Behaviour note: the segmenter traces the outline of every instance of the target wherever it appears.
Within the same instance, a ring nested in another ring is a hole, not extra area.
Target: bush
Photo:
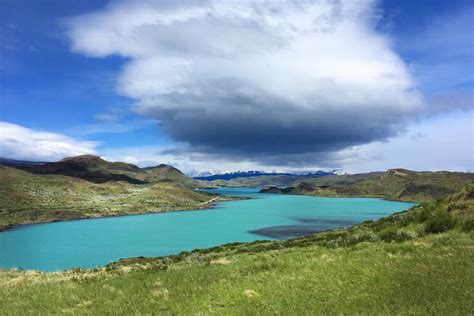
[[[409,240],[416,238],[416,233],[414,232],[408,231],[392,228],[385,230],[380,233],[380,239],[385,242],[401,242]]]
[[[368,232],[362,232],[362,233],[350,235],[349,237],[344,240],[344,245],[347,246],[351,246],[356,245],[363,242],[367,242],[371,243],[379,241],[379,238],[374,233]]]
[[[474,219],[470,219],[465,222],[464,223],[462,227],[462,230],[466,232],[469,232],[473,230],[474,228]]]
[[[422,208],[415,211],[415,220],[420,223],[430,220],[434,216],[441,211],[442,207],[441,203],[439,201],[437,202],[431,202],[424,204]]]
[[[425,232],[428,233],[439,233],[452,229],[456,224],[456,219],[449,214],[447,213],[438,213],[436,216],[428,220],[425,227]]]

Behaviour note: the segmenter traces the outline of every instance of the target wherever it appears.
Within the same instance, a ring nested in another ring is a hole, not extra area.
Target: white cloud
[[[450,114],[435,117],[409,125],[406,132],[386,142],[377,142],[348,149],[338,153],[339,161],[344,169],[352,173],[373,171],[399,167],[418,171],[429,170],[465,171],[474,172],[474,111],[465,112],[458,111]]]
[[[257,159],[284,160],[301,153],[312,159],[316,154],[324,155],[355,145],[386,139],[404,128],[405,123],[423,110],[423,100],[407,67],[392,48],[389,38],[375,31],[373,25],[377,18],[375,0],[353,0],[337,1],[322,0],[306,2],[232,2],[208,1],[179,3],[163,1],[144,1],[116,2],[97,12],[73,18],[67,23],[73,51],[95,57],[118,55],[127,57],[128,61],[119,77],[118,89],[120,94],[137,100],[136,110],[146,116],[161,120],[161,128],[176,141],[186,143],[191,152],[213,153]]]
[[[65,157],[86,154],[94,154],[99,143],[91,141],[84,141],[69,137],[62,134],[42,131],[30,129],[22,126],[6,122],[0,122],[0,157],[16,159],[20,159],[42,161],[53,161],[61,159]]]

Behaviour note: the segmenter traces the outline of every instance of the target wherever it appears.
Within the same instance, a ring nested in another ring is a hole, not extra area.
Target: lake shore
[[[89,216],[77,219],[83,222],[60,225],[41,225],[27,230],[27,225],[19,225],[12,227],[21,230],[11,234],[0,234],[0,241],[5,244],[4,268],[39,269],[43,271],[57,271],[76,267],[91,268],[104,265],[122,258],[129,258],[139,256],[166,256],[196,249],[202,249],[231,243],[281,239],[281,227],[277,236],[257,232],[262,229],[271,231],[283,225],[285,229],[292,229],[291,233],[285,232],[284,237],[292,238],[306,234],[294,230],[295,220],[306,230],[310,225],[311,232],[315,232],[345,227],[371,219],[375,219],[409,208],[411,204],[401,204],[374,199],[348,199],[320,198],[299,196],[281,196],[258,194],[255,189],[227,189],[223,188],[216,192],[225,196],[209,196],[205,201],[191,207],[127,214],[111,214],[110,219],[102,222],[86,221],[85,219],[103,219],[107,216],[95,217]],[[28,240],[28,249],[18,249],[14,246],[17,240]],[[45,261],[41,254],[35,255],[36,249],[45,249],[52,261]],[[210,211],[219,201],[248,200],[221,204],[218,211]],[[188,214],[190,209],[203,211],[204,214]],[[147,214],[163,214],[163,216],[131,216]],[[130,219],[117,218],[130,215]],[[346,221],[348,217],[352,218],[351,222]],[[105,250],[97,253],[98,248]],[[93,252],[84,249],[95,249]]]
[[[214,208],[217,203],[237,200],[250,199],[250,197],[215,196],[208,201],[194,205],[196,206],[171,208],[156,210],[148,210],[133,212],[129,212],[111,213],[102,215],[94,216],[89,215],[74,217],[76,218],[57,219],[53,219],[41,221],[26,223],[19,223],[6,226],[0,226],[0,233],[34,225],[38,225],[50,223],[73,221],[88,220],[107,218],[124,217],[129,216],[151,214],[156,214],[176,212],[180,212],[199,211],[206,210]]]

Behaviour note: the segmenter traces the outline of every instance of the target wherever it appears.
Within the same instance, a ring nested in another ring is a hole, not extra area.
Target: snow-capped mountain
[[[230,180],[236,178],[244,178],[262,176],[284,176],[307,177],[318,177],[325,176],[346,174],[343,170],[337,169],[330,170],[305,171],[301,172],[278,172],[274,171],[270,172],[251,170],[253,171],[245,171],[223,172],[206,171],[202,172],[189,172],[187,175],[195,179],[202,180],[210,181],[215,180]]]

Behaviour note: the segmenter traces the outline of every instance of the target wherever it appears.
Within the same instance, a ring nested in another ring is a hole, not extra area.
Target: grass
[[[0,230],[19,224],[24,224],[82,218],[110,216],[200,208],[204,207],[204,203],[213,197],[167,180],[147,184],[134,184],[112,181],[105,183],[97,184],[76,178],[58,175],[37,175],[13,168],[0,166]]]
[[[474,310],[474,236],[472,221],[474,217],[474,185],[458,193],[440,201],[420,204],[409,211],[402,212],[377,221],[368,221],[350,228],[324,232],[307,237],[280,241],[262,241],[244,244],[237,243],[160,258],[130,258],[97,270],[74,270],[58,273],[44,273],[29,271],[0,270],[0,314],[50,314],[63,313],[86,314],[224,314],[238,315],[279,314],[305,315],[316,314],[407,314],[472,315]],[[429,230],[430,224],[439,220],[443,229]]]
[[[126,314],[159,313],[168,314],[250,314],[389,314],[470,314],[474,311],[472,287],[474,280],[472,241],[472,237],[464,233],[452,232],[419,240],[394,244],[368,243],[360,244],[356,247],[331,249],[319,246],[309,246],[304,248],[276,250],[250,255],[231,255],[225,261],[193,262],[185,261],[170,265],[167,270],[152,269],[148,270],[128,271],[124,268],[110,271],[51,273],[22,272],[8,271],[0,273],[0,299],[3,303],[0,307],[2,314],[40,314],[63,313]]]
[[[300,179],[295,182],[294,187],[289,190],[289,194],[298,194],[337,197],[379,197],[392,200],[420,202],[421,201],[429,201],[443,198],[460,190],[465,186],[474,182],[474,173],[448,172],[443,171],[435,172],[418,172],[402,169],[392,169],[382,173],[374,173],[355,175],[329,176],[317,178]]]

